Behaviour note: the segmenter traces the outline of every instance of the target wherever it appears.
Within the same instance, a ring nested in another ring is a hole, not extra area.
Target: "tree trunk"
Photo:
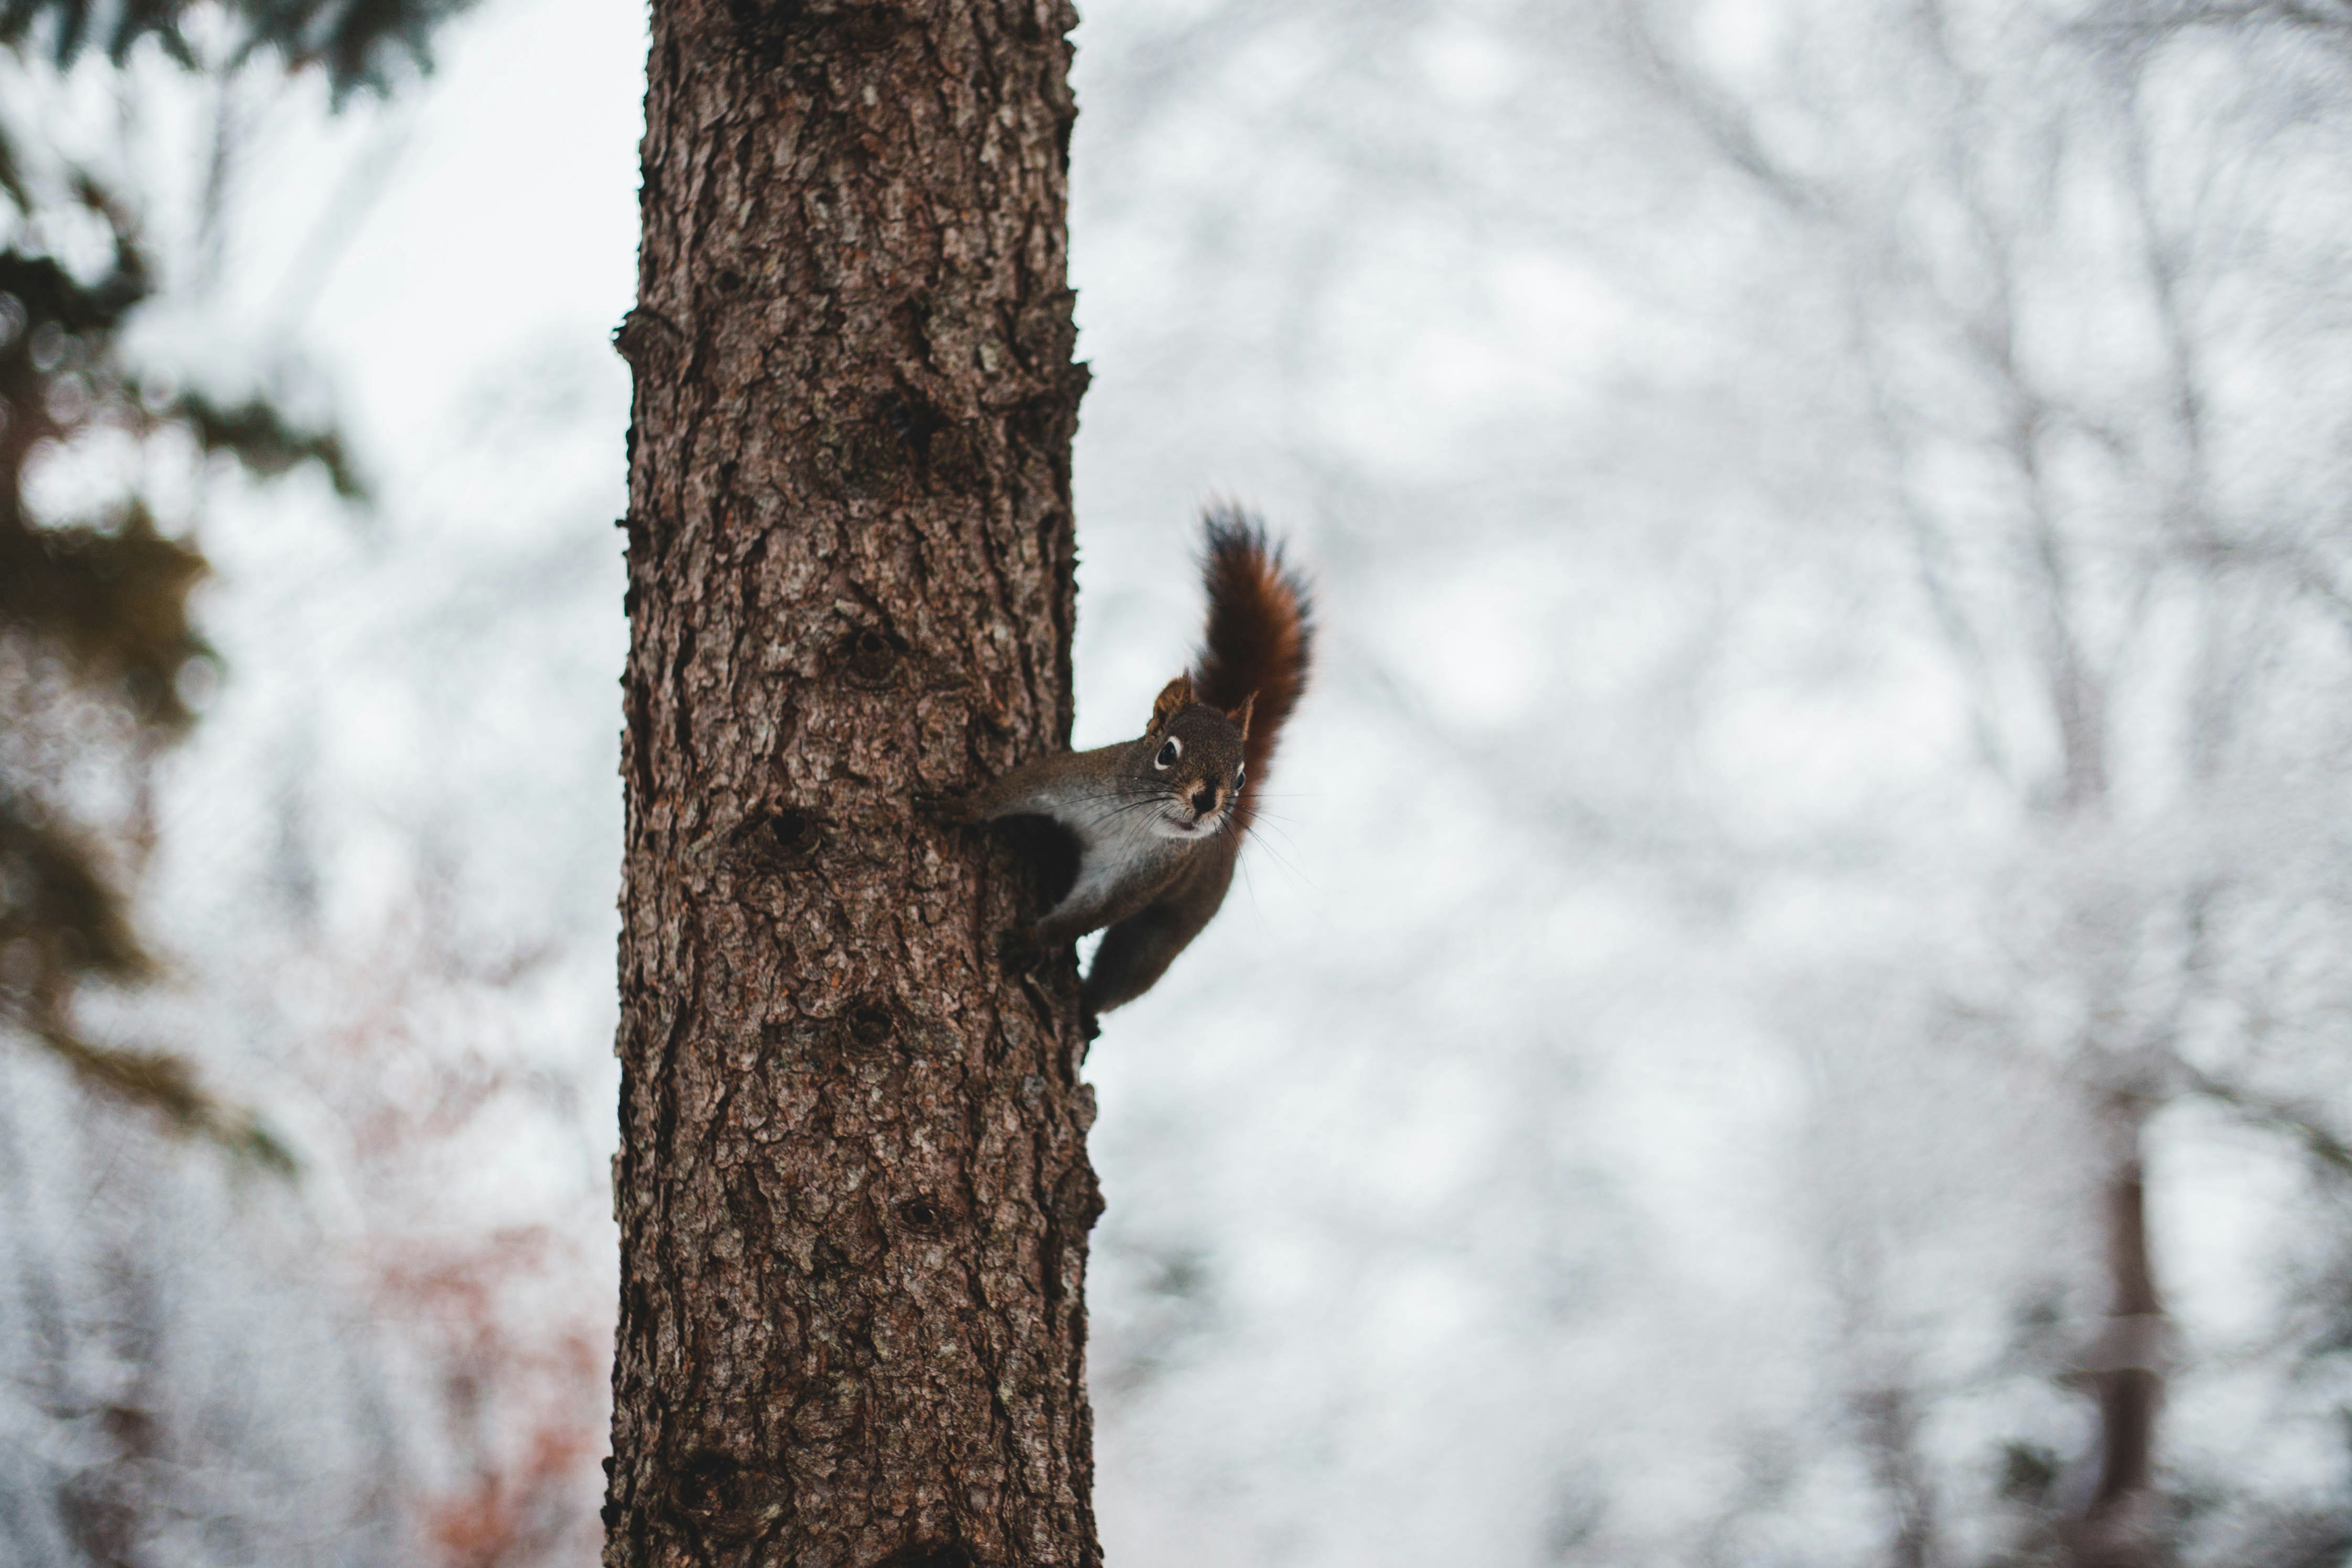
[[[1097,1563],[1083,1364],[1085,1243],[1100,1202],[1083,1140],[1093,1113],[1067,959],[1024,978],[996,964],[992,939],[1034,895],[1017,862],[982,836],[938,828],[916,806],[1068,740],[1074,586],[1068,454],[1081,388],[1065,263],[1070,9],[1059,0],[655,0],[643,162],[641,295],[618,338],[635,371],[628,527],[632,646],[625,683],[627,829],[620,964],[623,1147],[614,1169],[623,1253],[607,1564],[984,1565]]]
[[[2145,1179],[2140,1153],[2143,1111],[2130,1102],[2110,1113],[2110,1134],[2119,1147],[2105,1194],[2111,1315],[2084,1362],[2099,1409],[2098,1475],[2086,1506],[2066,1531],[2069,1558],[2079,1568],[2154,1568],[2166,1559],[2152,1459],[2171,1332],[2157,1292],[2148,1246]]]

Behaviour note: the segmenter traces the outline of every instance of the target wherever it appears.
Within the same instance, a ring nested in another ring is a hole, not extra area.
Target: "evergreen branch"
[[[21,954],[0,981],[0,1000],[19,990],[27,995],[58,994],[85,977],[130,982],[145,977],[153,967],[130,924],[123,895],[106,877],[91,847],[64,830],[38,820],[0,782],[0,945]]]
[[[325,468],[337,494],[350,499],[365,499],[366,489],[346,455],[339,433],[331,429],[307,428],[291,423],[270,401],[257,397],[233,406],[223,406],[194,392],[173,400],[163,418],[186,422],[207,453],[227,452],[257,476],[275,477],[307,461],[317,461]]]
[[[37,1028],[31,1037],[64,1062],[89,1087],[158,1113],[177,1132],[204,1139],[234,1155],[289,1177],[299,1173],[299,1164],[291,1151],[254,1113],[225,1103],[203,1088],[186,1060],[168,1053],[128,1051],[92,1044],[59,1025]]]
[[[395,68],[403,61],[419,70],[430,69],[429,37],[436,26],[469,6],[474,0],[226,0],[221,6],[243,33],[226,57],[233,67],[274,50],[293,72],[315,67],[324,70],[339,100],[355,89],[388,90]],[[99,51],[119,68],[141,41],[152,38],[183,68],[197,69],[201,61],[186,25],[191,14],[204,8],[194,0],[6,0],[0,4],[0,46],[42,55],[62,70],[87,52]]]
[[[189,622],[185,598],[209,568],[194,548],[159,534],[144,507],[134,501],[112,528],[10,527],[5,509],[0,511],[0,625],[18,627],[55,643],[70,656],[80,677],[91,683],[121,682],[123,695],[142,718],[176,730],[191,718],[178,694],[175,682],[184,664],[210,652]],[[15,497],[0,496],[0,509]]]

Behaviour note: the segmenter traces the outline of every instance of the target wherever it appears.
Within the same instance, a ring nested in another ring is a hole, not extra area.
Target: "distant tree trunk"
[[[1873,1478],[1891,1505],[1895,1531],[1885,1553],[1889,1568],[1930,1568],[1940,1560],[1937,1542],[1937,1501],[1934,1481],[1920,1448],[1921,1413],[1914,1379],[1889,1379],[1861,1393],[1852,1401],[1866,1440]]]
[[[641,297],[618,338],[635,371],[628,526],[632,648],[625,682],[627,829],[620,967],[623,1148],[614,1171],[624,1250],[606,1563],[844,1565],[1096,1564],[1083,1359],[1085,1246],[1100,1202],[1083,1142],[1091,1116],[1069,964],[1025,979],[1000,968],[992,945],[1025,893],[1016,863],[982,839],[934,828],[915,805],[1068,739],[1074,588],[1068,455],[1081,388],[1065,258],[1070,9],[1059,0],[655,0],[643,162]]]
[[[2109,1320],[2086,1359],[2090,1385],[2099,1406],[2098,1474],[2087,1504],[2067,1531],[2068,1556],[2078,1568],[2152,1568],[2165,1560],[2154,1480],[2153,1460],[2169,1331],[2156,1289],[2148,1244],[2146,1190],[2140,1151],[2142,1110],[2128,1102],[2111,1112],[2111,1134],[2119,1148],[2106,1185],[2104,1216],[2109,1278]]]

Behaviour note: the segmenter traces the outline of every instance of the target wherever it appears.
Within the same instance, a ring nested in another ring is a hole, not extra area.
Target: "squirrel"
[[[1191,673],[1176,676],[1160,692],[1140,738],[1095,749],[1055,755],[1021,765],[955,803],[955,815],[975,824],[1020,816],[1050,817],[1076,839],[1079,863],[1069,891],[1042,917],[1006,935],[1008,955],[1050,949],[1108,926],[1080,989],[1088,1037],[1099,1015],[1143,995],[1212,919],[1223,903],[1281,730],[1302,695],[1309,668],[1313,632],[1307,591],[1252,515],[1228,505],[1206,511],[1203,570],[1208,609],[1203,645]]]

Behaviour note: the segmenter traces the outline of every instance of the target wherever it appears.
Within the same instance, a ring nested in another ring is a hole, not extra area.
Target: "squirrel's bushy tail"
[[[1245,784],[1234,810],[1238,825],[1247,827],[1281,731],[1303,692],[1310,667],[1313,630],[1309,596],[1302,581],[1285,567],[1279,549],[1269,545],[1262,523],[1238,506],[1220,503],[1204,513],[1205,550],[1203,570],[1209,608],[1203,645],[1192,678],[1197,699],[1229,711],[1255,695],[1244,749]]]

